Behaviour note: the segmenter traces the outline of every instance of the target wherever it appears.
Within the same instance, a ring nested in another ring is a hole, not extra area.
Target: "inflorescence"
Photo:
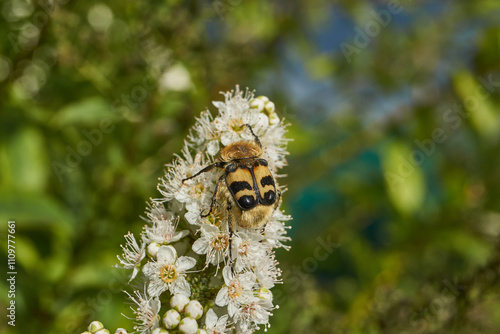
[[[277,173],[286,163],[286,152],[285,123],[277,116],[274,103],[264,96],[255,97],[252,91],[241,92],[237,86],[235,91],[223,93],[225,101],[212,102],[219,112],[214,118],[208,110],[201,113],[184,143],[181,155],[176,155],[174,161],[166,166],[166,171],[158,186],[161,197],[149,201],[145,219],[146,223],[138,240],[131,232],[125,235],[126,242],[117,267],[130,270],[130,283],[136,285],[144,284],[144,288],[125,293],[133,304],[132,309],[135,333],[149,334],[172,333],[252,333],[262,326],[267,330],[272,312],[279,307],[273,304],[272,288],[281,281],[281,271],[275,256],[275,248],[290,248],[283,243],[291,239],[286,236],[288,227],[284,223],[292,218],[277,208],[263,228],[247,229],[238,226],[238,222],[232,222],[232,235],[228,225],[228,214],[225,203],[218,201],[208,216],[201,216],[210,206],[217,182],[221,175],[220,170],[214,169],[187,181],[183,181],[217,160],[218,155],[222,148],[238,141],[253,141],[254,137],[245,125],[249,124],[262,143],[262,158],[266,160],[270,171],[277,178],[283,176]],[[98,321],[93,321],[86,333],[100,334],[111,333]],[[286,189],[276,181],[277,188],[282,194]],[[126,329],[118,328],[115,334],[129,333]]]

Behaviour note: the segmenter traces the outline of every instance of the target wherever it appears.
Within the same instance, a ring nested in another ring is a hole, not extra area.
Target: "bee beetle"
[[[277,191],[274,179],[268,167],[267,161],[261,157],[263,152],[261,143],[250,125],[246,125],[254,137],[254,141],[240,141],[230,144],[221,150],[220,160],[204,168],[192,176],[182,180],[183,183],[187,180],[191,179],[214,168],[225,168],[225,173],[219,177],[212,199],[208,214],[201,214],[201,217],[206,217],[211,213],[215,203],[220,183],[224,181],[226,186],[227,208],[229,215],[229,228],[232,229],[231,222],[231,215],[233,215],[238,225],[244,228],[261,228],[265,225],[274,211],[279,205],[281,198],[279,191]],[[232,202],[237,203],[234,207]]]

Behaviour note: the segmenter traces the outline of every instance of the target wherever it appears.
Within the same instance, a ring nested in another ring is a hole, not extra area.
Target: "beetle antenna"
[[[183,179],[182,182],[183,183],[186,181],[191,179],[201,174],[209,171],[216,167],[218,168],[222,168],[225,167],[226,163],[224,162],[216,162],[206,167],[199,171],[195,174],[189,177]]]
[[[245,124],[246,127],[248,127],[255,140],[255,141],[258,145],[261,149],[262,147],[262,145],[258,137],[254,132],[252,128],[249,124]]]

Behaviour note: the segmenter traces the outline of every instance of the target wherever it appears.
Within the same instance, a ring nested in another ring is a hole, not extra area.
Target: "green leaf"
[[[69,105],[57,112],[52,121],[57,127],[60,127],[77,124],[77,125],[98,126],[102,120],[112,118],[115,122],[119,118],[112,112],[110,103],[98,96],[94,96]]]
[[[66,230],[66,233],[70,233],[74,220],[68,211],[56,201],[46,196],[42,197],[38,196],[22,194],[13,194],[9,192],[0,193],[0,220],[6,221],[9,220],[14,220],[24,228],[44,228],[51,227]]]
[[[425,190],[423,174],[419,166],[411,156],[416,152],[412,152],[408,146],[400,142],[395,142],[390,144],[382,157],[382,162],[388,195],[396,209],[403,214],[412,214],[419,210],[423,203]]]
[[[3,179],[2,186],[3,189],[12,189],[27,192],[42,192],[47,183],[49,171],[48,154],[47,156],[45,140],[40,131],[30,127],[20,128],[15,135],[9,138],[0,156],[0,162],[2,178]]]
[[[492,98],[493,94],[467,71],[463,71],[456,74],[454,78],[454,82],[455,88],[462,99],[463,106],[470,118],[472,124],[478,133],[484,137],[489,138],[496,137],[500,129],[500,121],[494,105],[493,106]],[[488,81],[484,77],[483,80]]]

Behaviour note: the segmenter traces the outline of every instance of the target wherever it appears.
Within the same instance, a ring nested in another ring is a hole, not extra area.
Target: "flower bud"
[[[155,328],[157,329],[153,330],[152,334],[169,334],[169,333],[166,329],[162,328]]]
[[[203,314],[203,308],[201,304],[197,301],[195,300],[191,300],[185,308],[185,312],[186,316],[197,320],[200,319]]]
[[[91,322],[88,328],[88,331],[92,333],[95,333],[100,330],[104,328],[103,324],[99,321],[95,321]]]
[[[195,334],[208,334],[206,330],[204,329],[198,329],[197,333]]]
[[[198,325],[196,321],[196,320],[193,319],[188,317],[189,318],[183,318],[180,323],[179,328],[179,332],[185,334],[196,334],[198,330]]]
[[[261,287],[258,294],[258,298],[260,299],[269,300],[267,301],[272,301],[273,297],[272,292],[268,289],[264,287]]]
[[[179,323],[181,319],[180,315],[176,310],[172,309],[168,311],[167,311],[162,319],[163,324],[164,324],[167,329],[174,329]]]
[[[265,102],[259,99],[253,99],[249,104],[251,109],[256,110],[259,112],[261,112],[264,108],[264,106]]]
[[[269,116],[269,125],[275,125],[279,123],[280,121],[280,120],[277,114],[275,112],[270,115]]]
[[[118,328],[115,332],[114,334],[129,334],[129,332],[127,330],[122,328]]]
[[[151,242],[147,247],[147,253],[150,258],[156,258],[156,255],[161,245],[155,242]]]
[[[170,303],[171,307],[179,312],[182,312],[187,304],[189,303],[189,298],[184,295],[180,294],[176,294],[171,298]]]
[[[264,102],[265,103],[269,101],[269,98],[266,96],[261,95],[261,96],[256,97],[256,99],[258,99]]]
[[[264,108],[267,114],[270,115],[274,113],[275,111],[275,104],[271,101],[269,101],[265,103]]]
[[[105,329],[100,329],[102,330],[99,330],[93,333],[96,334],[110,334],[109,330]]]

